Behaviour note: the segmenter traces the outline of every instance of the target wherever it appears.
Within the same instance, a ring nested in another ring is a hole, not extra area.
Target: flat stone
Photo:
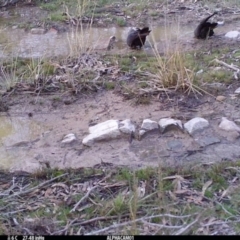
[[[184,124],[184,128],[186,129],[189,134],[193,134],[195,132],[203,129],[209,126],[209,122],[205,119],[200,117],[195,117]]]
[[[149,119],[144,119],[141,127],[142,130],[146,130],[150,131],[151,130],[158,129],[158,123],[155,121],[153,121]]]
[[[121,135],[121,133],[119,129],[119,121],[117,120],[109,120],[91,127],[89,127],[89,130],[90,134],[83,139],[82,143],[87,146],[92,146],[95,141],[106,140],[108,140],[116,138]]]
[[[128,134],[132,134],[130,133],[135,132],[135,126],[130,119],[126,119],[122,121],[119,123],[119,130],[124,133]]]
[[[234,93],[236,94],[240,94],[240,87],[236,89]]]
[[[204,137],[196,138],[195,140],[201,147],[205,147],[216,143],[220,143],[221,142],[219,138],[215,137],[211,137],[211,136],[209,137],[208,136]]]
[[[166,130],[174,129],[178,129],[182,130],[183,128],[181,120],[177,120],[172,118],[164,118],[159,120],[159,125],[162,132],[164,132]]]
[[[230,131],[235,131],[240,132],[240,127],[236,125],[233,121],[228,120],[226,117],[222,117],[222,120],[220,124],[219,123],[219,128],[223,130]]]
[[[69,133],[71,134],[66,135],[61,142],[64,143],[70,143],[76,140],[76,137],[73,133]]]
[[[238,38],[240,33],[239,31],[230,31],[226,33],[225,36],[225,37],[233,39],[236,38]]]

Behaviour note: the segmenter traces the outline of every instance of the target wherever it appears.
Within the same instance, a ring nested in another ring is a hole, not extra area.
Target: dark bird
[[[213,13],[213,14],[202,20],[196,29],[195,28],[194,34],[195,38],[200,39],[205,39],[214,35],[214,33],[213,29],[215,29],[218,25],[218,23],[212,22],[214,23],[207,22],[208,20],[216,14],[218,13],[216,12]]]
[[[141,29],[137,28],[132,28],[129,32],[127,38],[127,44],[130,48],[135,49],[140,49],[145,43],[147,35],[152,31],[147,27]]]

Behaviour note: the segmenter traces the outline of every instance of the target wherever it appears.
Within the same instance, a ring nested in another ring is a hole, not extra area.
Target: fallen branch
[[[124,222],[119,224],[115,224],[105,228],[95,231],[85,234],[86,235],[94,235],[105,232],[106,231],[117,228],[122,227],[128,225],[146,220],[152,219],[153,218],[164,217],[181,218],[179,219],[191,217],[197,214],[190,215],[178,216],[177,216],[169,214],[160,214],[158,215],[157,215],[145,217],[140,218],[135,220]]]
[[[0,214],[4,215],[8,215],[15,214],[17,213],[26,211],[26,209],[21,209],[19,210],[18,210],[10,212],[4,213],[6,212]]]
[[[192,227],[195,223],[199,221],[200,214],[195,220],[183,228],[178,231],[174,234],[172,235],[179,235],[183,234]]]
[[[34,235],[34,233],[27,228],[21,226],[16,219],[17,218],[13,218],[13,221],[15,224],[16,225],[20,228],[18,229],[24,230],[30,235]]]
[[[159,229],[163,228],[172,229],[178,229],[183,227],[185,225],[179,225],[175,226],[167,225],[160,224],[147,222],[148,221],[141,221],[144,223],[150,226],[159,227]]]
[[[85,196],[80,199],[75,205],[73,209],[71,209],[70,213],[76,211],[76,209],[84,200],[88,198],[89,194],[95,189],[100,186],[97,186],[99,185],[95,186],[88,191]]]
[[[85,225],[99,221],[104,221],[114,219],[118,219],[119,217],[120,216],[106,216],[102,217],[98,217],[94,218],[78,223],[74,223],[73,226],[80,225]],[[121,218],[129,217],[129,214],[125,214],[121,216]]]
[[[56,235],[66,231],[79,219],[77,218],[75,218],[75,219],[71,221],[66,225],[64,229],[57,231],[52,233],[51,235]]]
[[[216,62],[226,67],[238,72],[240,71],[240,69],[232,65],[233,64],[230,65],[224,62],[217,59],[215,59]]]

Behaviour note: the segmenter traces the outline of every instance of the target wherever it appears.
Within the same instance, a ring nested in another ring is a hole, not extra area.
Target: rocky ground
[[[225,21],[225,28],[220,28],[215,37],[206,41],[191,39],[183,39],[179,42],[172,42],[172,46],[180,46],[187,57],[191,55],[188,67],[194,64],[194,71],[198,73],[198,88],[194,92],[190,89],[162,91],[157,84],[153,90],[150,74],[152,62],[146,66],[147,61],[156,61],[155,54],[152,59],[141,52],[126,51],[117,56],[110,53],[105,56],[100,52],[88,55],[88,62],[94,61],[94,68],[86,64],[85,55],[81,54],[78,58],[56,59],[51,60],[52,74],[47,76],[34,74],[31,81],[23,80],[10,87],[1,87],[1,115],[10,119],[13,124],[19,118],[24,124],[37,126],[34,136],[23,138],[25,133],[21,133],[21,138],[2,138],[4,157],[11,155],[11,170],[16,173],[2,173],[3,178],[1,182],[4,215],[1,228],[4,234],[88,234],[113,233],[111,229],[115,229],[111,219],[117,219],[119,230],[123,229],[123,233],[140,234],[182,234],[186,233],[203,234],[233,234],[239,231],[233,226],[239,219],[237,207],[239,202],[233,190],[238,188],[239,130],[240,114],[239,107],[238,58],[238,39],[227,39],[222,36],[229,30],[239,30],[237,6],[219,2],[205,4],[201,1],[171,1],[160,3],[150,2],[147,9],[144,3],[125,2],[119,3],[98,4],[95,9],[93,27],[127,26],[164,25],[167,18],[168,24],[189,25],[190,30],[203,17],[216,10],[220,11],[216,21]],[[70,5],[66,8],[56,1],[40,2],[30,1],[28,6],[25,2],[19,2],[17,7],[8,5],[2,7],[1,16],[8,27],[24,27],[27,31],[38,28],[47,30],[54,28],[60,33],[68,30],[80,22],[87,25],[92,16],[87,12],[82,16],[77,16]],[[113,126],[93,132],[93,126],[114,118]],[[166,127],[160,122],[167,118],[181,121]],[[2,64],[2,77],[9,73],[9,61]],[[212,218],[207,215],[198,215],[204,209],[210,209],[214,213]],[[161,219],[157,224],[147,218],[153,213]],[[132,124],[123,129],[122,120],[130,119]],[[125,171],[123,165],[137,171],[137,180],[129,169]],[[179,201],[181,205],[162,211],[163,206],[175,205]],[[207,169],[195,172],[194,166],[207,166]],[[158,51],[168,56],[160,41]],[[161,171],[148,170],[147,166],[161,167]],[[25,60],[21,60],[19,68],[30,64]],[[161,185],[164,179],[171,179],[171,184]],[[194,209],[193,214],[183,221],[185,215]],[[174,214],[183,217],[178,221],[173,220]],[[150,187],[143,186],[141,180],[146,180]],[[197,118],[198,122],[192,126],[190,120]],[[69,141],[63,138],[69,134],[73,134]],[[63,169],[72,176],[65,178],[64,171],[59,169]],[[186,172],[182,167],[193,164]],[[53,9],[61,6],[61,14]],[[82,73],[86,81],[78,80]],[[158,198],[162,201],[161,207],[157,206]],[[101,226],[103,218],[110,220]],[[75,212],[77,208],[81,216],[76,217]],[[230,175],[226,172],[228,168],[233,169]],[[83,174],[78,168],[87,168]],[[140,198],[135,196],[140,192],[144,192]],[[207,172],[202,179],[198,173],[203,173]],[[45,217],[53,215],[50,222]],[[28,200],[21,203],[21,196]],[[201,219],[200,224],[196,227],[197,219]],[[131,228],[123,228],[129,222]],[[113,175],[114,179],[109,179],[108,174]],[[6,204],[9,198],[12,199],[10,204]],[[222,178],[217,178],[220,170]],[[102,212],[96,210],[101,205]],[[60,182],[56,176],[63,177]],[[24,171],[36,173],[31,175]],[[231,224],[224,220],[230,219]],[[144,206],[149,206],[145,212]],[[113,165],[121,166],[116,169]],[[150,194],[157,194],[156,198]],[[101,231],[102,226],[107,228]]]

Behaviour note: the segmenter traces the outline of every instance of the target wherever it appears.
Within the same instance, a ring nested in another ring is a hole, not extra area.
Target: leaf
[[[233,183],[237,180],[238,180],[238,177],[234,177],[234,179],[230,182]]]
[[[175,195],[175,194],[170,191],[169,190],[169,194],[172,199],[172,200],[176,200],[177,199]]]
[[[65,184],[63,183],[57,183],[52,185],[53,189],[55,187],[61,187],[67,191],[69,187]]]
[[[177,194],[183,194],[191,192],[192,191],[185,189],[181,189],[183,190],[178,190],[173,193]]]
[[[48,188],[45,192],[44,196],[46,197],[50,197],[48,196],[52,195],[53,191],[52,188]]]
[[[170,176],[163,178],[163,180],[167,180],[178,179],[181,181],[184,181],[184,178],[182,176],[178,175],[172,175],[174,176]]]
[[[202,196],[206,195],[205,194],[205,192],[210,185],[212,184],[212,180],[207,181],[203,186],[202,191]]]

